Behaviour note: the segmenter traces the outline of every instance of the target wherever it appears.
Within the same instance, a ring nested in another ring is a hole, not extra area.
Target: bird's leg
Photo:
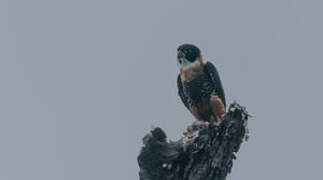
[[[194,131],[201,128],[206,127],[209,125],[209,122],[204,121],[197,119],[192,123],[194,124],[192,124],[187,127],[187,131],[192,132],[190,131]]]
[[[196,119],[194,123],[192,124],[203,125],[208,125],[209,123],[210,122],[203,121],[201,120],[198,114],[197,109],[196,107],[191,106],[190,108],[191,112],[195,118]]]
[[[192,125],[189,125],[187,129],[189,131],[193,131],[195,128],[194,127],[208,126],[209,124],[209,122],[204,121],[203,122],[200,118],[197,112],[197,107],[191,106],[190,105],[190,110],[195,119],[195,120]]]
[[[209,122],[196,119],[194,123],[192,124],[201,125],[208,125],[209,123]]]
[[[213,115],[215,118],[217,122],[217,124],[220,124],[222,121],[226,113],[225,107],[221,99],[216,95],[212,95],[210,98],[210,104],[212,109]]]

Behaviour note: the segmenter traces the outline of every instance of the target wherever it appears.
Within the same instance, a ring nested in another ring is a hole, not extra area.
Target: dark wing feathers
[[[226,107],[226,103],[225,96],[222,84],[220,78],[220,77],[216,68],[211,62],[206,62],[204,70],[206,74],[208,74],[212,81],[215,86],[215,90],[217,94],[221,99],[225,107]]]
[[[222,84],[217,70],[213,64],[209,62],[208,62],[205,64],[204,71],[210,78],[215,87],[215,91],[222,101],[225,107],[226,107],[226,103],[225,96]],[[183,87],[181,80],[180,75],[178,75],[177,82],[178,90],[178,94],[180,97],[183,103],[188,110],[190,110],[188,101],[188,97],[184,94]]]
[[[188,97],[184,94],[183,87],[181,80],[180,75],[178,75],[177,82],[178,90],[178,94],[180,97],[183,103],[188,110],[190,110],[189,108]]]

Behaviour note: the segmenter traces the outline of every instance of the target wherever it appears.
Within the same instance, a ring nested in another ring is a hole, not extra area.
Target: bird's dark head
[[[177,50],[177,59],[179,67],[182,68],[187,69],[196,65],[200,63],[201,59],[201,53],[198,47],[194,45],[190,44],[184,44],[180,46],[179,46]]]

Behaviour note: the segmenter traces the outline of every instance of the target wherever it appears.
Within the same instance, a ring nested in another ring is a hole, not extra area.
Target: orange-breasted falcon
[[[209,124],[209,122],[217,122],[217,124],[221,122],[225,114],[226,105],[225,96],[221,81],[217,70],[213,64],[209,62],[204,63],[202,60],[202,56],[199,48],[194,45],[190,44],[184,44],[178,47],[177,60],[180,72],[177,79],[178,93],[182,101],[186,107],[192,113],[196,120],[194,124]]]

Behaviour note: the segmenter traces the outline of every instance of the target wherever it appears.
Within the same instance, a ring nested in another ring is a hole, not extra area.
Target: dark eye
[[[181,64],[182,64],[182,60],[180,59],[177,61]]]

